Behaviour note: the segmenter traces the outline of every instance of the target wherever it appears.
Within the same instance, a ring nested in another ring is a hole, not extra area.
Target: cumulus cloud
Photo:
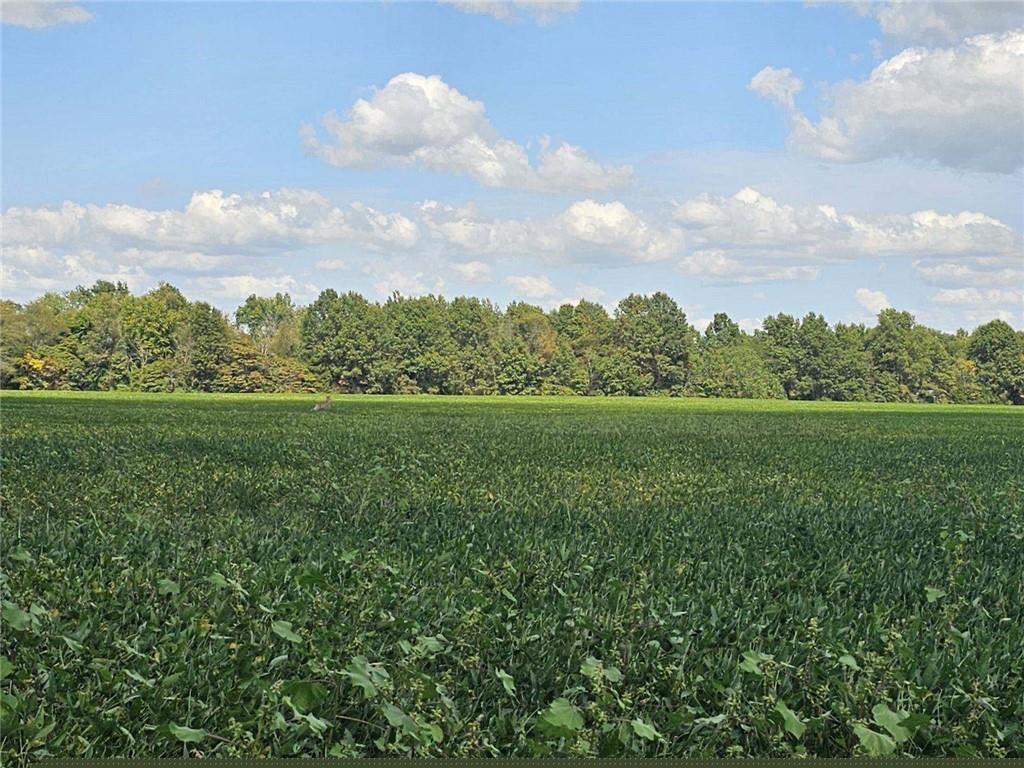
[[[680,273],[718,283],[816,280],[823,265],[863,258],[912,258],[919,273],[934,272],[952,260],[979,273],[1008,275],[1021,263],[1022,235],[995,218],[971,211],[948,213],[927,210],[906,214],[860,216],[844,213],[827,204],[798,206],[782,203],[749,187],[727,197],[705,194],[675,204],[672,220],[638,213],[620,202],[601,203],[588,199],[576,202],[558,215],[542,219],[486,219],[473,206],[451,207],[431,200],[419,205],[419,223],[429,239],[452,251],[481,257],[510,258],[529,256],[548,262],[600,262],[637,263],[673,260]]]
[[[842,259],[860,255],[894,256],[913,255],[933,257],[947,255],[985,257],[1012,260],[1021,254],[1021,236],[1002,222],[980,213],[965,211],[955,214],[945,214],[930,210],[904,214],[857,216],[841,213],[829,205],[793,206],[782,203],[751,188],[744,188],[729,198],[706,194],[677,204],[674,217],[687,231],[687,240],[702,247],[717,247],[732,251],[755,251],[766,256],[774,253],[817,260]]]
[[[486,186],[544,190],[604,191],[630,182],[633,170],[628,166],[603,166],[590,158],[582,148],[566,143],[553,148],[547,139],[542,140],[537,166],[533,166],[525,146],[501,136],[486,117],[483,103],[470,99],[438,77],[406,72],[395,77],[369,99],[358,99],[344,119],[332,111],[321,120],[325,139],[311,126],[304,126],[301,135],[308,152],[338,167],[416,166],[439,172],[465,175]]]
[[[476,255],[514,256],[527,255],[556,260],[574,261],[609,257],[619,260],[638,262],[665,260],[675,254],[681,245],[681,234],[678,228],[668,223],[658,224],[649,221],[620,202],[600,203],[586,199],[573,204],[559,215],[540,220],[524,219],[488,219],[480,217],[474,206],[450,207],[431,200],[420,204],[421,223],[433,238],[447,247]]]
[[[619,201],[602,204],[588,199],[574,204],[561,216],[561,224],[568,235],[580,242],[623,250],[628,253],[637,261],[658,261],[670,257],[681,246],[681,237],[677,228],[654,228]]]
[[[887,296],[884,292],[865,288],[858,288],[855,293],[855,299],[861,306],[873,315],[880,313],[883,309],[890,308],[892,305]]]
[[[943,289],[938,291],[933,295],[932,300],[937,303],[976,307],[982,307],[1017,304],[1018,310],[1024,301],[1024,289],[1005,288],[1001,289],[997,288],[982,290],[975,288],[958,288],[956,289]]]
[[[540,272],[555,264],[617,265],[668,263],[681,274],[719,285],[816,280],[826,265],[859,259],[907,258],[922,281],[942,289],[1004,289],[1024,283],[1024,241],[1019,233],[995,218],[973,211],[862,215],[843,212],[830,205],[790,205],[749,187],[729,196],[703,194],[673,204],[670,210],[639,211],[620,201],[600,202],[587,198],[540,218],[489,218],[473,204],[454,206],[428,200],[405,212],[383,212],[358,203],[335,205],[314,191],[296,190],[230,195],[216,190],[196,193],[182,209],[155,210],[115,204],[96,206],[68,202],[56,207],[10,208],[3,214],[3,290],[24,297],[102,279],[127,281],[134,289],[145,289],[162,275],[213,298],[227,298],[251,279],[283,281],[273,257],[303,257],[310,270],[341,270],[365,264],[358,251],[389,255],[375,258],[367,275],[382,297],[396,289],[409,296],[442,290],[438,272],[458,275],[461,280],[484,283],[494,278],[496,261],[532,261]],[[523,296],[554,306],[583,297],[601,299],[598,290],[578,285],[574,296],[524,266],[506,282]],[[355,251],[331,252],[336,244]],[[862,292],[863,301],[878,299]]]
[[[883,34],[892,39],[913,43],[928,44],[949,44],[977,34],[1004,32],[1024,26],[1024,7],[1016,0],[989,2],[960,2],[916,0],[902,0],[897,2],[860,2],[854,4],[861,15],[868,15],[877,19]]]
[[[939,290],[931,296],[931,301],[943,313],[953,310],[960,319],[974,325],[997,318],[1016,324],[1024,320],[1024,288],[1020,283],[1007,287],[980,289],[975,287],[947,288]]]
[[[217,251],[245,246],[258,247],[309,245],[339,241],[352,241],[375,247],[410,247],[418,241],[419,231],[415,222],[398,213],[384,213],[356,202],[344,208],[334,206],[321,194],[306,190],[283,189],[255,194],[226,194],[220,190],[195,192],[183,210],[153,210],[120,204],[88,205],[66,202],[58,208],[33,208],[13,207],[6,210],[2,219],[5,244],[82,247],[125,245],[151,249],[189,249],[197,247]]]
[[[919,260],[914,262],[915,272],[927,283],[939,286],[958,286],[979,287],[1003,285],[1024,285],[1024,254],[1022,254],[1015,267],[1009,260],[995,259],[978,259],[971,263],[960,261],[933,261]]]
[[[443,291],[444,285],[443,279],[439,277],[435,278],[432,289],[425,282],[426,278],[423,272],[404,272],[400,270],[381,270],[373,267],[370,271],[378,274],[378,278],[374,285],[374,289],[379,296],[386,297],[396,292],[405,297],[417,297],[426,295],[433,292],[439,294]]]
[[[91,12],[79,5],[68,2],[59,2],[47,0],[3,0],[0,4],[0,20],[3,24],[31,29],[41,29],[66,24],[78,24],[90,21],[94,18]]]
[[[559,292],[546,276],[539,276],[523,275],[521,276],[508,276],[505,281],[513,290],[516,294],[532,299],[537,299],[549,297]]]
[[[491,269],[490,265],[482,261],[476,260],[465,262],[449,263],[449,267],[458,274],[464,280],[471,282],[485,282],[490,280],[491,273]]]
[[[754,76],[748,85],[748,89],[790,110],[795,109],[794,97],[803,89],[803,82],[795,76],[789,68],[777,69],[770,66],[766,66]]]
[[[749,187],[728,198],[704,194],[677,204],[674,218],[685,230],[685,239],[691,250],[677,265],[684,273],[726,282],[814,279],[821,264],[859,258],[888,257],[914,257],[918,271],[932,269],[953,259],[978,271],[1019,265],[1022,251],[1022,235],[996,219],[969,210],[949,215],[930,210],[904,214],[861,216],[841,213],[830,205],[798,206],[786,205]]]
[[[381,252],[407,251],[416,245],[421,235],[417,223],[401,214],[382,212],[357,202],[341,207],[333,205],[318,192],[286,189],[250,194],[226,194],[220,190],[196,191],[183,209],[155,210],[120,204],[83,205],[69,201],[55,207],[12,207],[3,212],[4,292],[23,297],[44,290],[61,290],[98,279],[121,280],[140,291],[154,283],[153,274],[171,276],[176,280],[185,275],[225,271],[260,255],[274,256],[325,244],[346,243]],[[234,275],[231,281],[220,283],[222,275],[211,275],[201,281],[186,284],[213,298],[227,298],[231,289],[254,275]],[[340,261],[323,260],[321,268],[340,268]]]
[[[598,303],[607,296],[606,292],[599,287],[577,283],[571,296],[565,297],[558,302],[558,305],[569,304],[576,305],[582,300],[586,300],[591,302]]]
[[[732,258],[723,251],[716,249],[696,251],[682,258],[675,267],[683,274],[703,278],[713,283],[732,284],[748,284],[777,281],[807,281],[817,279],[820,270],[817,266],[807,265],[772,265],[750,260]]]
[[[188,283],[190,289],[204,296],[217,300],[241,300],[253,294],[265,296],[281,293],[289,293],[293,296],[302,298],[315,295],[317,290],[315,286],[308,284],[301,284],[293,277],[288,275],[272,276],[258,276],[249,274],[192,278]]]
[[[452,6],[465,13],[484,15],[506,22],[514,22],[525,18],[543,26],[553,23],[562,16],[576,12],[580,6],[578,0],[439,0],[442,4]]]
[[[992,172],[1012,172],[1024,165],[1024,28],[998,34],[977,35],[945,48],[912,47],[879,64],[865,81],[846,81],[829,87],[823,115],[816,123],[793,107],[780,70],[760,71],[748,87],[790,109],[792,121],[789,145],[797,150],[833,162],[862,162],[891,156],[933,160],[953,168]]]

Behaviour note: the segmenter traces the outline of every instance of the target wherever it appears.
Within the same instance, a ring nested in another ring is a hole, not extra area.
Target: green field
[[[42,756],[208,755],[707,755],[872,754],[1021,756],[1024,752],[1024,411],[1000,407],[895,406],[653,399],[341,397],[329,413],[310,413],[313,397],[26,393],[2,397],[3,685],[2,757],[7,764]]]

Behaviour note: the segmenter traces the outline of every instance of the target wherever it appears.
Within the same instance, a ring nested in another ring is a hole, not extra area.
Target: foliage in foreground
[[[727,401],[344,397],[329,414],[313,414],[301,397],[14,394],[2,401],[2,757],[6,764],[47,756],[446,755],[1022,755],[1024,712],[1024,432],[1019,412],[1004,407],[855,406]]]
[[[800,319],[782,313],[764,319],[762,328],[750,336],[722,312],[700,333],[673,299],[661,292],[649,296],[631,295],[619,302],[611,318],[603,306],[586,301],[549,311],[516,301],[503,310],[479,298],[393,297],[380,305],[355,294],[326,290],[308,307],[295,307],[287,294],[248,298],[234,313],[235,324],[204,302],[191,302],[167,283],[138,298],[123,286],[100,281],[93,287],[44,296],[23,306],[0,301],[0,387],[27,389],[254,392],[309,392],[324,388],[351,393],[652,395],[888,402],[1024,403],[1024,334],[997,319],[970,332],[942,333],[918,324],[910,313],[889,309],[880,312],[876,327],[829,323],[813,312]]]

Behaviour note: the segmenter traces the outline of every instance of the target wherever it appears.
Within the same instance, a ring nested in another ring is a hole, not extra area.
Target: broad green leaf
[[[271,627],[273,632],[284,639],[294,643],[302,643],[302,638],[293,631],[291,622],[279,620],[273,622]]]
[[[366,699],[374,699],[378,694],[378,686],[384,683],[389,677],[388,673],[378,664],[370,664],[364,656],[355,656],[344,671],[353,683],[361,688]]]
[[[0,612],[4,621],[14,629],[20,631],[24,631],[28,629],[31,623],[31,615],[12,602],[4,601],[3,606]]]
[[[633,719],[630,724],[635,735],[642,739],[650,741],[657,741],[662,739],[662,735],[652,726],[648,724],[641,719]]]
[[[19,708],[22,702],[20,698],[10,693],[0,691],[0,717],[6,717],[10,714],[16,712]]]
[[[894,712],[884,703],[879,703],[872,708],[874,722],[886,729],[897,743],[903,743],[910,738],[911,732],[902,726],[901,722],[907,718],[907,714]]]
[[[940,589],[928,586],[925,590],[927,603],[933,603],[946,596],[946,592]]]
[[[781,700],[777,701],[775,709],[783,718],[785,729],[796,738],[800,739],[806,730],[806,724],[800,719],[798,715],[794,712]]]
[[[417,645],[426,652],[431,654],[435,654],[443,651],[445,646],[441,639],[433,636],[419,636],[417,639]]]
[[[288,654],[287,653],[276,656],[272,659],[268,665],[268,669],[272,670],[279,666],[288,660]]]
[[[66,636],[61,637],[69,648],[77,653],[82,653],[84,646],[78,641]]]
[[[570,738],[583,728],[584,720],[581,711],[565,698],[558,698],[552,702],[539,718],[539,728],[547,735],[554,737]]]
[[[595,680],[602,676],[601,662],[593,656],[589,656],[582,664],[580,670],[581,674],[593,680]]]
[[[426,736],[435,743],[442,743],[444,736],[443,729],[437,723],[431,723],[422,727],[421,732],[425,736]]]
[[[754,651],[745,651],[743,654],[744,660],[740,663],[739,668],[744,671],[760,676],[764,674],[760,664],[773,659],[773,655],[764,654]]]
[[[853,727],[854,732],[865,751],[870,757],[883,757],[892,755],[896,750],[896,742],[888,736],[874,731],[861,724],[858,724]]]
[[[299,718],[307,723],[311,730],[318,736],[322,735],[329,727],[330,723],[315,716],[311,713],[300,713]]]
[[[5,679],[14,669],[13,665],[6,656],[0,656],[0,680]]]
[[[221,588],[225,588],[230,586],[226,578],[220,572],[215,572],[208,577],[207,576],[207,581],[214,586]]]
[[[382,708],[382,711],[389,723],[395,728],[399,728],[408,733],[414,734],[419,730],[414,720],[405,712],[391,703],[385,703]]]
[[[32,556],[25,548],[18,546],[9,555],[12,560],[23,563],[28,563],[34,561]]]
[[[604,668],[604,676],[607,681],[614,683],[622,682],[623,677],[623,673],[616,667],[613,666]]]
[[[187,743],[198,743],[204,740],[207,736],[207,732],[202,729],[195,729],[184,726],[180,726],[172,722],[168,727],[172,735],[180,741]]]
[[[166,578],[162,578],[157,581],[157,590],[159,595],[178,595],[180,592],[180,588],[177,582]]]
[[[838,657],[839,663],[855,671],[862,671],[858,663],[852,655],[848,654],[844,654]]]
[[[295,708],[304,713],[308,713],[328,697],[328,691],[322,684],[311,681],[291,681],[282,686],[282,694],[289,697]]]
[[[922,713],[914,713],[909,715],[899,722],[900,727],[904,728],[912,734],[921,728],[930,724],[931,720],[929,716]]]
[[[496,675],[501,682],[506,692],[511,695],[515,693],[515,683],[513,678],[502,669],[496,670]]]

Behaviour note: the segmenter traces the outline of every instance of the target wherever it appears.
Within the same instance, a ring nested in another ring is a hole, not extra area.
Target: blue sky
[[[611,306],[628,293],[667,290],[700,322],[722,309],[751,328],[767,313],[820,311],[833,320],[868,322],[882,305],[911,309],[922,322],[951,329],[999,316],[1022,328],[1022,143],[1024,84],[1024,13],[1017,3],[974,4],[622,3],[575,3],[4,3],[2,126],[5,296],[21,300],[102,277],[123,279],[140,292],[165,279],[230,311],[249,293],[286,290],[306,302],[322,287],[357,290],[378,299],[393,290],[529,300],[547,307],[586,296]]]

